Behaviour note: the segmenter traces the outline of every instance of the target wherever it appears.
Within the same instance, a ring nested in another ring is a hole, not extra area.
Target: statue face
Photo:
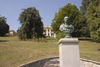
[[[64,22],[67,23],[68,23],[69,19],[68,17],[64,17]]]

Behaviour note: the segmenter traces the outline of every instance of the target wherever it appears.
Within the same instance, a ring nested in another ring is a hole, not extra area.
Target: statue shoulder
[[[71,24],[68,26],[73,26]]]
[[[60,27],[64,27],[66,25],[64,23],[60,25]]]
[[[70,24],[70,26],[74,32],[74,26]]]
[[[69,26],[72,27],[74,26],[70,24]]]
[[[62,29],[66,26],[65,25],[64,23],[60,25],[59,30],[62,31],[64,30]]]

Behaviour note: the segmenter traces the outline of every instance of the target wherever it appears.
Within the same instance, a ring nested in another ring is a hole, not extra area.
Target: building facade
[[[9,35],[12,36],[17,36],[17,33],[13,30],[9,30]]]
[[[44,26],[43,33],[45,36],[48,36],[56,38],[56,35],[52,30],[51,26]]]

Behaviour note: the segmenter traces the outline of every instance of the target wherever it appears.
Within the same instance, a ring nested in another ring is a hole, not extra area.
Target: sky
[[[79,10],[80,10],[80,6],[83,4],[81,4],[82,0],[0,0],[0,15],[5,17],[6,19],[7,17],[7,22],[6,22],[9,26],[11,31],[12,30],[17,31],[18,29],[21,25],[19,21],[18,20],[18,19],[20,15],[23,10],[21,9],[26,9],[30,7],[34,7],[38,10],[39,10],[40,17],[42,18],[42,23],[43,21],[44,26],[51,26],[52,20],[53,19],[56,12],[58,12],[59,8],[63,7],[69,3],[73,4],[71,5],[76,5]]]

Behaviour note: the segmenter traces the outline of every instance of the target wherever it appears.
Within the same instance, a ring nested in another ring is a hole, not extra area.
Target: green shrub
[[[60,33],[57,34],[56,38],[57,42],[58,40],[65,37],[65,33],[60,32]]]
[[[100,28],[96,31],[91,32],[91,34],[90,34],[92,39],[97,42],[100,42]]]

